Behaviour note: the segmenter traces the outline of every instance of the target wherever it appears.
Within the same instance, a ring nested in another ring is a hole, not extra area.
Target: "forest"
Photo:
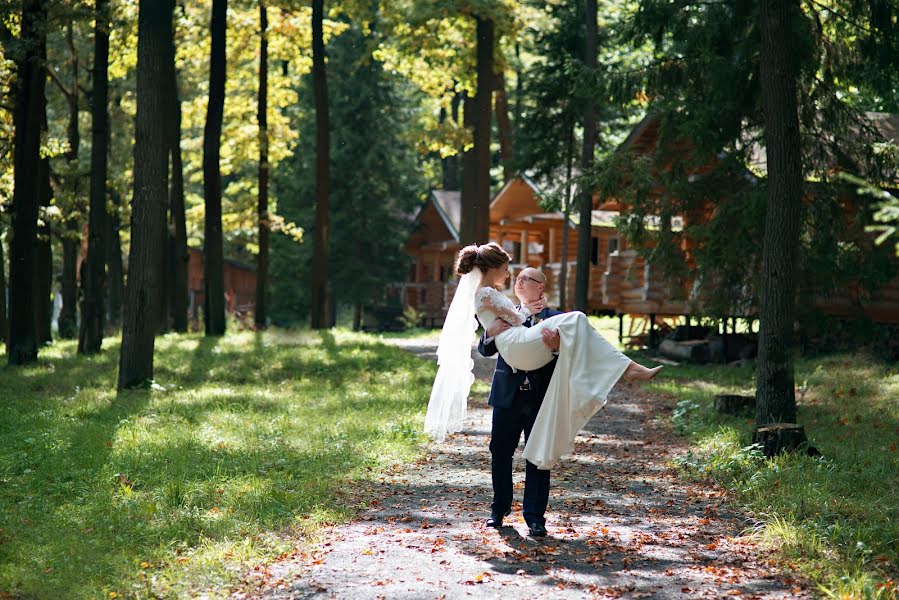
[[[629,319],[652,328],[627,352],[657,358],[656,313],[679,323],[663,333],[721,330],[724,352],[739,323],[755,350],[747,364],[712,366],[705,389],[686,382],[707,377],[696,365],[675,364],[648,393],[672,401],[671,427],[688,440],[689,457],[677,459],[684,478],[709,479],[731,490],[746,511],[795,527],[799,550],[780,559],[814,596],[896,598],[899,511],[895,498],[863,510],[880,485],[899,486],[897,405],[899,340],[899,3],[884,0],[0,0],[0,337],[4,344],[0,510],[0,597],[146,597],[225,596],[252,588],[246,570],[284,555],[297,535],[307,559],[325,526],[355,519],[368,477],[422,456],[421,420],[434,368],[396,348],[436,338],[405,290],[439,283],[441,312],[453,297],[452,256],[467,244],[484,244],[515,219],[492,214],[498,197],[519,181],[532,186],[538,206],[504,242],[517,266],[552,270],[558,309],[585,311],[608,338]],[[813,472],[808,450],[872,468],[866,477],[811,501],[798,492],[774,510],[749,480],[786,454]],[[457,194],[457,216],[439,207],[451,235],[431,239],[422,218],[438,194]],[[751,410],[732,423],[711,418],[713,394],[750,394]],[[640,310],[612,303],[613,262],[632,251],[621,281],[644,294]],[[858,450],[865,431],[825,434],[813,424],[826,413],[831,424],[861,418],[878,432]],[[29,523],[75,494],[84,508],[29,534]],[[597,240],[597,218],[609,213],[614,247]],[[381,334],[377,316],[387,314],[408,331]],[[293,435],[296,441],[283,465],[274,445]],[[650,272],[660,283],[661,304],[651,306]],[[108,516],[118,529],[100,535],[98,521]],[[376,459],[358,449],[368,445],[383,451]],[[369,376],[388,373],[402,388]]]

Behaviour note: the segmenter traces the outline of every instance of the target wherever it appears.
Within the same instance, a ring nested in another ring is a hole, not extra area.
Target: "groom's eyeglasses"
[[[516,283],[524,284],[528,281],[531,281],[538,284],[543,283],[533,278],[523,275],[518,275],[515,279]]]

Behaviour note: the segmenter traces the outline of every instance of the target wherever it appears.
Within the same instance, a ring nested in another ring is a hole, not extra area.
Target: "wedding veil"
[[[474,379],[471,352],[472,335],[477,328],[475,316],[474,298],[484,273],[477,267],[470,272],[461,276],[442,329],[437,350],[438,370],[432,389],[425,420],[425,432],[438,442],[442,442],[447,434],[461,430],[465,415],[468,395]]]

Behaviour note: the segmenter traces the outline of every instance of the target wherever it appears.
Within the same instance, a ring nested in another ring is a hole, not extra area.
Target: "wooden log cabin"
[[[559,284],[562,266],[564,216],[562,212],[545,212],[540,205],[541,191],[534,181],[525,175],[508,181],[493,198],[490,208],[490,239],[501,244],[512,257],[512,269],[515,274],[527,266],[540,268],[547,275],[546,296],[550,306],[560,306]],[[607,270],[612,256],[624,248],[614,223],[617,211],[593,210],[591,228],[590,289],[588,296],[588,312],[595,313],[613,310],[603,299],[603,275]],[[576,216],[568,225],[567,264],[567,308],[570,308],[574,292],[578,235]]]
[[[461,196],[460,191],[432,190],[414,218],[412,232],[406,244],[406,250],[412,259],[406,281],[396,284],[389,292],[398,296],[401,305],[420,311],[424,325],[441,326],[456,284],[453,274],[455,258],[459,249],[459,231],[461,219]]]
[[[610,258],[608,271],[604,274],[603,303],[614,307],[615,313],[653,315],[659,318],[692,315],[705,316],[701,286],[694,280],[684,282],[683,289],[672,289],[664,274],[643,260],[633,249],[620,251]],[[825,296],[818,296],[813,299],[814,305],[825,314],[842,317],[865,317],[879,323],[899,324],[899,276],[870,294],[856,285],[852,285]],[[618,150],[639,155],[649,155],[657,152],[660,134],[660,120],[653,115],[649,115],[638,124]],[[899,144],[899,115],[868,113],[869,119],[886,139]],[[755,153],[746,173],[746,180],[753,181],[766,175],[766,163],[763,149]],[[611,197],[599,199],[597,207],[605,210],[626,211],[628,206]],[[717,161],[713,159],[690,174],[695,177],[701,177],[716,169]],[[688,139],[674,144],[670,152],[688,152],[693,148]],[[854,198],[843,198],[847,220],[852,217]],[[689,263],[692,240],[684,238],[681,245]],[[746,313],[731,316],[754,317],[758,308],[748,304]],[[657,184],[651,193],[665,194],[670,192]],[[693,222],[708,217],[709,211],[692,216]],[[684,227],[688,216],[682,215],[679,225]],[[807,196],[805,202],[813,202],[815,197]]]
[[[255,309],[256,279],[256,270],[254,265],[227,258],[224,261],[224,285],[226,301],[226,311],[232,315],[243,316],[250,314]],[[204,254],[202,249],[189,247],[188,280],[189,306],[188,311],[189,317],[194,326],[198,327],[199,310],[203,305],[205,295],[204,286]]]
[[[454,261],[459,248],[459,229],[461,217],[461,200],[459,191],[433,190],[414,219],[414,229],[406,245],[407,252],[413,258],[407,280],[394,286],[394,293],[398,295],[402,304],[421,311],[424,325],[441,326],[456,284],[453,274]],[[499,242],[512,257],[513,275],[527,266],[540,267],[547,275],[547,298],[551,306],[559,306],[558,284],[561,271],[564,217],[561,212],[545,212],[540,205],[541,191],[530,178],[524,176],[513,179],[503,186],[491,201],[489,233],[490,240]],[[614,307],[603,302],[603,276],[609,266],[612,257],[622,250],[619,237],[613,221],[618,212],[595,210],[592,217],[591,288],[589,300],[589,312],[613,311]],[[568,305],[574,292],[575,264],[578,234],[575,221],[569,224],[568,257]],[[505,291],[511,295],[511,287]]]

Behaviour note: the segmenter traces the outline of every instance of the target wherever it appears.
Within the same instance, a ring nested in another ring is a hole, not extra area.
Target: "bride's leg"
[[[653,379],[663,367],[663,365],[661,365],[651,368],[646,367],[631,360],[622,377],[625,381],[647,381]]]

